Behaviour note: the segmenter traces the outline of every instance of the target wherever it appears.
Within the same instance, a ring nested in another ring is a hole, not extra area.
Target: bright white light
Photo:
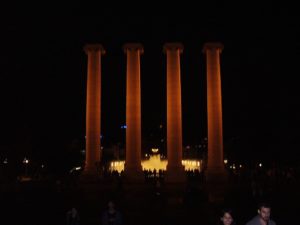
[[[82,168],[80,167],[73,167],[69,172],[71,173],[76,170],[80,170]]]
[[[224,159],[224,164],[227,164],[228,162],[228,160],[226,159]]]
[[[259,163],[259,167],[262,167],[262,163]]]

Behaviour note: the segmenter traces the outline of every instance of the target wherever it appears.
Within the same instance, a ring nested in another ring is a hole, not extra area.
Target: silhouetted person
[[[102,216],[102,225],[122,225],[122,216],[120,212],[115,209],[115,205],[113,201],[109,201],[108,204],[108,209],[105,211],[104,212]]]
[[[73,207],[67,212],[66,217],[67,225],[79,225],[80,223],[80,219],[79,214],[76,208],[74,207]]]
[[[257,215],[250,220],[250,221],[245,224],[247,225],[276,225],[276,223],[272,220],[270,218],[271,211],[271,207],[269,203],[263,202],[259,204],[258,211],[258,215]]]

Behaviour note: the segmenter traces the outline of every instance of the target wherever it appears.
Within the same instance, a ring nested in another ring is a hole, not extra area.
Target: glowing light
[[[145,170],[155,170],[153,169],[160,170],[166,170],[167,162],[167,160],[161,160],[160,155],[158,154],[154,155],[151,155],[149,159],[150,160],[143,160],[142,163],[142,168]]]
[[[112,161],[109,169],[111,171],[118,171],[116,172],[121,173],[124,169],[125,161],[114,161],[113,163]]]
[[[69,172],[71,173],[75,171],[77,171],[83,169],[79,166],[80,167],[75,167],[70,170]]]
[[[3,162],[5,164],[9,163],[8,162],[8,159],[6,157]]]
[[[153,171],[155,168],[158,172],[158,170],[166,170],[167,162],[167,161],[163,156],[159,154],[154,154],[156,155],[150,155],[149,158],[150,159],[142,160],[142,162],[141,162],[143,170],[149,170]],[[185,170],[197,170],[201,171],[201,167],[202,161],[194,160],[182,160],[182,165],[184,166]],[[110,163],[110,167],[109,170],[112,171],[118,171],[119,173],[124,170],[124,167],[125,161],[114,161]]]
[[[28,164],[29,162],[29,161],[26,157],[23,159],[23,163]]]
[[[259,167],[262,167],[262,163],[259,163]]]
[[[224,164],[227,164],[228,162],[228,160],[226,159],[224,159]]]
[[[156,153],[160,150],[157,148],[153,148],[150,150],[154,153]]]

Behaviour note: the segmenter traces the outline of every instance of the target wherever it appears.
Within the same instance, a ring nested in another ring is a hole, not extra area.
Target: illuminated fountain
[[[146,159],[142,160],[142,166],[143,170],[149,170],[153,171],[154,169],[157,171],[161,170],[166,171],[167,161],[166,157],[160,154],[158,154],[158,149],[152,149],[153,154],[147,155],[149,154],[145,154]],[[182,160],[182,164],[184,167],[186,171],[191,170],[196,170],[201,171],[202,167],[202,160],[188,159],[184,159],[186,160]],[[117,161],[112,161],[110,164],[109,170],[112,171],[118,171],[119,173],[124,170],[124,167],[125,161],[119,160]]]

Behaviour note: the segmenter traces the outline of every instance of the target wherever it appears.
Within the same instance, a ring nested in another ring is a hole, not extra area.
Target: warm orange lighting
[[[156,154],[154,155],[150,155],[149,159],[147,159],[142,161],[142,166],[143,170],[149,170],[153,171],[155,169],[156,171],[161,170],[165,171],[167,166],[168,161],[166,159],[162,159],[163,157],[162,158],[160,154]],[[192,170],[192,171],[196,170],[201,171],[201,169],[202,161],[196,160],[182,160],[181,164],[183,165],[186,171]],[[120,174],[124,169],[124,167],[125,161],[114,161],[110,163],[110,171],[118,171]]]
[[[208,170],[224,170],[223,149],[223,143],[222,110],[222,103],[221,84],[220,61],[219,56],[223,48],[222,44],[218,43],[206,43],[204,46],[204,52],[206,53],[207,65],[206,67],[207,71],[207,108],[208,130]]]
[[[128,43],[123,46],[124,51],[127,56],[126,86],[126,163],[125,172],[127,176],[133,177],[137,173],[142,174],[141,157],[141,102],[140,61],[140,56],[143,52],[143,46],[138,43]]]
[[[167,56],[167,147],[168,163],[167,167],[166,180],[172,182],[181,182],[185,179],[183,171],[184,171],[183,167],[181,163],[182,159],[182,116],[181,89],[181,76],[180,59],[180,55],[183,50],[183,45],[180,43],[166,43],[164,46],[164,51]]]
[[[105,52],[102,46],[98,44],[91,45],[85,45],[84,49],[88,57],[87,80],[87,92],[86,115],[86,159],[84,171],[86,173],[95,174],[97,170],[96,166],[100,161],[100,153],[101,139],[100,141],[101,127],[101,57]]]

